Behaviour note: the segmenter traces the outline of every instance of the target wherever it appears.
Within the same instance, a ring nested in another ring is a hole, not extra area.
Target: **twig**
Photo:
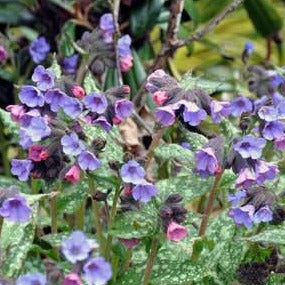
[[[151,73],[157,69],[162,68],[166,62],[169,56],[170,56],[179,48],[189,44],[202,38],[206,34],[212,30],[229,14],[238,8],[238,6],[245,0],[235,0],[228,6],[210,22],[202,28],[189,37],[183,40],[178,41],[176,38],[172,39],[167,39],[166,42],[154,61],[149,70],[149,73]],[[139,110],[144,103],[144,96],[142,96],[144,92],[144,86],[147,80],[145,79],[140,89],[134,98],[134,102]],[[170,20],[169,28],[172,20],[172,16],[171,15]],[[173,33],[169,33],[170,36]],[[175,2],[179,2],[178,0]]]
[[[205,233],[207,226],[209,217],[212,211],[213,206],[216,192],[217,192],[220,180],[221,180],[223,173],[223,171],[221,171],[215,176],[215,180],[209,196],[207,205],[203,216],[199,231],[199,236],[203,236]]]

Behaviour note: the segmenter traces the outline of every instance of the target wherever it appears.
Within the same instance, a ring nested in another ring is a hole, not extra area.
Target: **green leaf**
[[[14,138],[18,138],[19,127],[17,123],[11,120],[10,113],[0,108],[0,127],[2,122],[4,129],[4,133],[7,135],[12,135]]]
[[[208,142],[208,139],[204,136],[200,134],[193,132],[188,132],[188,131],[183,134],[185,137],[185,139],[189,142],[192,151],[196,151],[198,150],[204,145]]]
[[[194,0],[185,0],[184,5],[184,9],[190,17],[192,21],[193,19],[197,24],[199,17],[199,15],[197,9],[195,5]]]
[[[188,203],[198,198],[207,192],[211,188],[213,181],[212,177],[205,179],[200,178],[197,174],[193,174],[190,170],[188,175],[179,176],[172,178],[161,180],[156,183],[156,185],[158,188],[159,197],[164,198],[170,194],[177,193],[183,196],[185,203]]]
[[[266,229],[258,234],[253,236],[244,238],[244,240],[252,242],[262,242],[266,243],[273,244],[285,245],[285,225],[283,224],[284,225],[272,227],[268,229]]]
[[[72,43],[75,39],[75,23],[71,20],[67,21],[67,23],[66,21],[61,30],[59,41],[59,50],[64,57],[68,57],[72,56],[74,52],[74,48],[72,44]]]
[[[32,210],[32,215],[31,220],[27,223],[15,223],[9,222],[4,219],[1,236],[0,251],[4,254],[3,263],[0,267],[0,271],[4,276],[11,277],[16,277],[20,272],[20,271],[33,242],[36,226],[36,222],[38,215],[38,201],[47,195],[25,195]]]
[[[23,182],[20,181],[14,178],[12,178],[4,176],[0,176],[0,187],[3,188],[7,188],[11,186],[15,186],[19,188],[22,193],[29,193],[30,191],[30,189],[27,183]]]
[[[147,1],[143,1],[132,10],[131,13],[130,23],[132,34],[138,37],[139,37],[150,31],[155,24],[159,15],[161,10],[164,3],[164,0],[145,0]]]
[[[68,237],[71,233],[72,232],[61,232],[63,233],[49,234],[45,235],[40,238],[51,245],[51,246],[56,247],[60,247],[63,240]]]
[[[155,231],[157,216],[155,209],[152,203],[148,203],[148,204],[138,211],[128,211],[121,214],[118,214],[112,227],[109,231],[110,234],[117,237],[122,238],[128,239],[133,238],[141,238],[146,237],[152,235]]]
[[[55,54],[54,53],[52,65],[49,67],[49,71],[50,69],[54,74],[57,79],[59,79],[61,77],[62,71],[61,73],[61,68],[57,61]]]
[[[99,90],[97,86],[96,87],[96,83],[90,71],[87,71],[85,77],[84,76],[83,86],[85,90],[86,94],[88,94],[92,92],[99,92]]]
[[[155,156],[155,157],[159,158],[163,160],[171,160],[169,159],[177,160],[181,163],[185,164],[192,167],[194,166],[194,160],[193,153],[189,150],[184,148],[177,144],[170,144],[166,145],[162,145],[157,147],[154,152]]]

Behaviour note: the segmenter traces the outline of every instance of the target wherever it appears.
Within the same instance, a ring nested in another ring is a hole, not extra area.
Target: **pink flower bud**
[[[129,70],[132,66],[133,65],[132,61],[133,59],[131,55],[128,56],[124,57],[121,57],[120,60],[120,68],[122,72],[126,72],[129,71]]]
[[[8,57],[8,53],[4,47],[2,46],[0,46],[0,62],[1,62],[7,59]]]
[[[153,95],[153,101],[159,106],[160,106],[168,99],[168,95],[166,91],[156,91]]]
[[[78,274],[74,273],[72,273],[68,274],[68,275],[64,277],[63,285],[82,285],[81,279],[80,278]]]
[[[167,239],[171,241],[178,242],[187,236],[188,232],[187,228],[176,223],[175,222],[171,222],[168,227],[167,230]]]
[[[131,90],[130,86],[128,85],[123,85],[122,87],[124,95],[125,94],[130,94]]]
[[[127,186],[127,187],[124,188],[123,191],[126,196],[128,196],[132,195],[132,187]]]
[[[114,116],[112,120],[113,122],[113,124],[118,125],[122,122],[117,116]]]
[[[19,105],[8,105],[5,109],[11,113],[11,117],[13,121],[19,122],[22,116],[24,115],[25,111],[24,107]]]
[[[65,175],[65,179],[70,182],[74,183],[78,183],[80,179],[80,170],[78,166],[77,165],[73,165],[68,171]]]
[[[85,91],[82,87],[78,85],[74,85],[71,90],[73,94],[76,98],[81,99],[85,96]]]
[[[119,238],[119,241],[123,244],[124,244],[125,247],[129,249],[130,248],[132,248],[137,245],[140,241],[140,239],[135,238],[127,239]]]
[[[46,148],[44,146],[38,145],[32,145],[29,149],[29,151],[28,158],[34,161],[39,162],[39,161],[46,160],[48,158],[48,154]]]

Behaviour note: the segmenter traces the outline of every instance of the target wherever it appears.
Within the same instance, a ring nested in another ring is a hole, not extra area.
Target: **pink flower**
[[[13,121],[19,122],[22,116],[24,115],[25,111],[24,107],[19,105],[8,105],[5,109],[11,113],[11,117]]]
[[[168,227],[167,230],[167,239],[171,241],[178,242],[187,236],[188,232],[187,228],[176,223],[175,222],[171,222]]]
[[[1,62],[7,59],[8,58],[8,54],[6,50],[3,46],[0,46],[0,62]]]
[[[40,145],[35,145],[37,144],[30,146],[29,151],[28,158],[34,161],[38,162],[44,160],[46,160],[48,157],[48,153],[45,147]]]
[[[63,283],[63,285],[82,285],[81,279],[80,279],[79,275],[74,273],[71,273],[66,276],[65,277]]]
[[[120,58],[120,68],[122,72],[125,72],[130,71],[128,70],[132,67],[133,63],[132,64],[133,57],[130,55],[123,57]]]
[[[156,91],[153,95],[153,101],[159,106],[160,106],[167,100],[168,96],[166,91]]]
[[[77,165],[73,165],[68,171],[65,175],[65,179],[70,182],[75,183],[79,182],[80,178],[80,170],[78,166]]]
[[[124,244],[125,247],[129,249],[137,245],[140,241],[140,239],[135,238],[127,239],[119,238],[119,241],[123,244]]]
[[[71,90],[73,94],[76,98],[81,99],[85,96],[85,91],[82,87],[78,85],[74,85]]]
[[[113,124],[118,125],[122,122],[117,116],[114,116],[112,120]]]

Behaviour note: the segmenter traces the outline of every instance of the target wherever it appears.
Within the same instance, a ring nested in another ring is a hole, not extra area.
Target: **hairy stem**
[[[152,240],[150,251],[150,252],[147,263],[143,279],[143,285],[147,285],[150,279],[151,273],[153,266],[156,254],[157,254],[158,244],[159,241],[157,237],[154,237]]]
[[[199,236],[203,236],[205,233],[207,226],[209,217],[210,217],[212,210],[214,202],[216,192],[217,192],[220,180],[221,180],[223,173],[223,171],[220,171],[215,177],[214,183],[210,192],[210,193],[204,214],[202,220],[199,231]]]
[[[100,253],[103,250],[105,241],[104,242],[104,237],[102,229],[102,227],[100,219],[100,212],[99,203],[95,200],[92,199],[92,206],[94,214],[95,223],[96,233],[99,243]],[[92,176],[88,175],[88,180],[90,193],[92,194],[96,191],[95,186],[94,180],[93,180]]]

